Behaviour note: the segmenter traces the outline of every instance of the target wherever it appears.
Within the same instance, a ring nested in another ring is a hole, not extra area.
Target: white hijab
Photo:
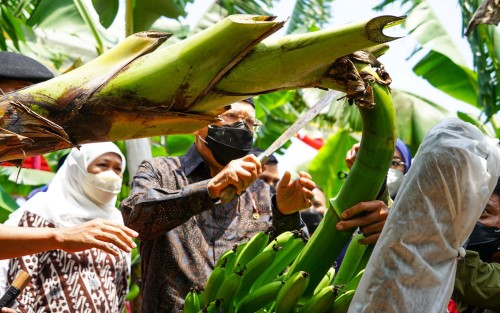
[[[79,149],[73,148],[64,163],[58,171],[49,186],[47,192],[40,192],[36,194],[18,209],[9,216],[9,220],[4,224],[11,225],[18,225],[19,221],[26,211],[30,212],[42,217],[48,221],[53,223],[58,227],[70,227],[97,218],[101,218],[112,221],[116,223],[123,224],[123,220],[120,212],[115,208],[116,197],[104,204],[97,204],[87,197],[82,187],[87,171],[88,165],[103,154],[111,152],[118,154],[122,160],[122,174],[126,167],[125,158],[117,146],[109,141],[102,143],[95,143],[82,145]]]

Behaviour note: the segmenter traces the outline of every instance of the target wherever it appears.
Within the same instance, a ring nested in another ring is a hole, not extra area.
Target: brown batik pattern
[[[121,251],[117,257],[95,248],[75,253],[67,253],[61,250],[53,250],[10,260],[8,276],[9,284],[13,281],[19,269],[24,269],[34,278],[17,299],[19,305],[18,309],[22,312],[39,313],[45,312],[84,313],[92,313],[99,312],[114,313],[123,312],[129,272],[127,261],[127,254]],[[54,225],[41,217],[26,211],[18,226],[31,227],[54,227]]]

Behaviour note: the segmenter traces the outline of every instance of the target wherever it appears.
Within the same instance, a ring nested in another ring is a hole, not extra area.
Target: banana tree
[[[130,37],[98,58],[75,70],[50,80],[13,93],[6,94],[0,98],[0,111],[3,117],[0,125],[2,149],[0,160],[16,159],[74,146],[86,142],[121,140],[166,134],[191,132],[217,120],[217,116],[229,104],[250,96],[282,90],[310,87],[319,87],[346,90],[330,78],[331,64],[338,58],[357,50],[373,48],[394,39],[383,34],[382,29],[402,22],[402,17],[382,16],[367,21],[311,33],[261,41],[283,25],[284,21],[274,21],[272,17],[235,15],[181,42],[161,49],[156,49],[169,37],[163,33],[153,32],[140,33]],[[222,52],[221,45],[229,41],[234,42]]]

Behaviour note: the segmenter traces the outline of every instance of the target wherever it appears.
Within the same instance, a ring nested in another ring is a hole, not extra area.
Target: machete
[[[330,103],[339,92],[334,90],[329,90],[321,99],[304,114],[300,118],[296,120],[294,124],[290,127],[271,144],[266,150],[257,157],[261,164],[267,163],[269,156],[273,153],[278,149],[301,129],[305,125],[321,112],[324,107]],[[231,185],[227,187],[221,192],[220,201],[223,203],[228,203],[234,196],[236,192],[236,187]]]

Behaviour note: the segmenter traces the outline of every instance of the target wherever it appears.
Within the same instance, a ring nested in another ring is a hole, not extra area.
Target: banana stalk
[[[279,40],[262,41],[285,23],[266,16],[234,15],[207,29],[181,42],[165,47],[159,48],[169,35],[156,32],[146,32],[131,36],[93,61],[71,72],[20,91],[0,96],[0,161],[18,159],[91,142],[122,140],[166,134],[189,133],[218,120],[216,116],[226,109],[228,105],[253,95],[272,92],[276,90],[315,87],[331,88],[346,91],[345,86],[330,77],[332,64],[338,58],[358,50],[379,47],[381,43],[397,39],[383,35],[382,29],[402,22],[403,17],[381,16],[364,22],[302,35],[286,36]]]
[[[368,54],[361,52],[339,59],[334,65],[331,75],[338,83],[345,83],[345,87],[348,91],[348,96],[354,99],[360,111],[363,123],[360,147],[356,160],[350,172],[337,197],[330,201],[331,205],[317,229],[300,254],[292,265],[287,277],[299,271],[304,271],[310,273],[310,281],[304,296],[311,296],[316,287],[332,265],[351,236],[354,230],[338,231],[335,226],[341,219],[342,212],[358,202],[371,200],[375,199],[382,185],[390,164],[395,147],[395,140],[396,118],[388,86],[390,79],[382,65]]]

